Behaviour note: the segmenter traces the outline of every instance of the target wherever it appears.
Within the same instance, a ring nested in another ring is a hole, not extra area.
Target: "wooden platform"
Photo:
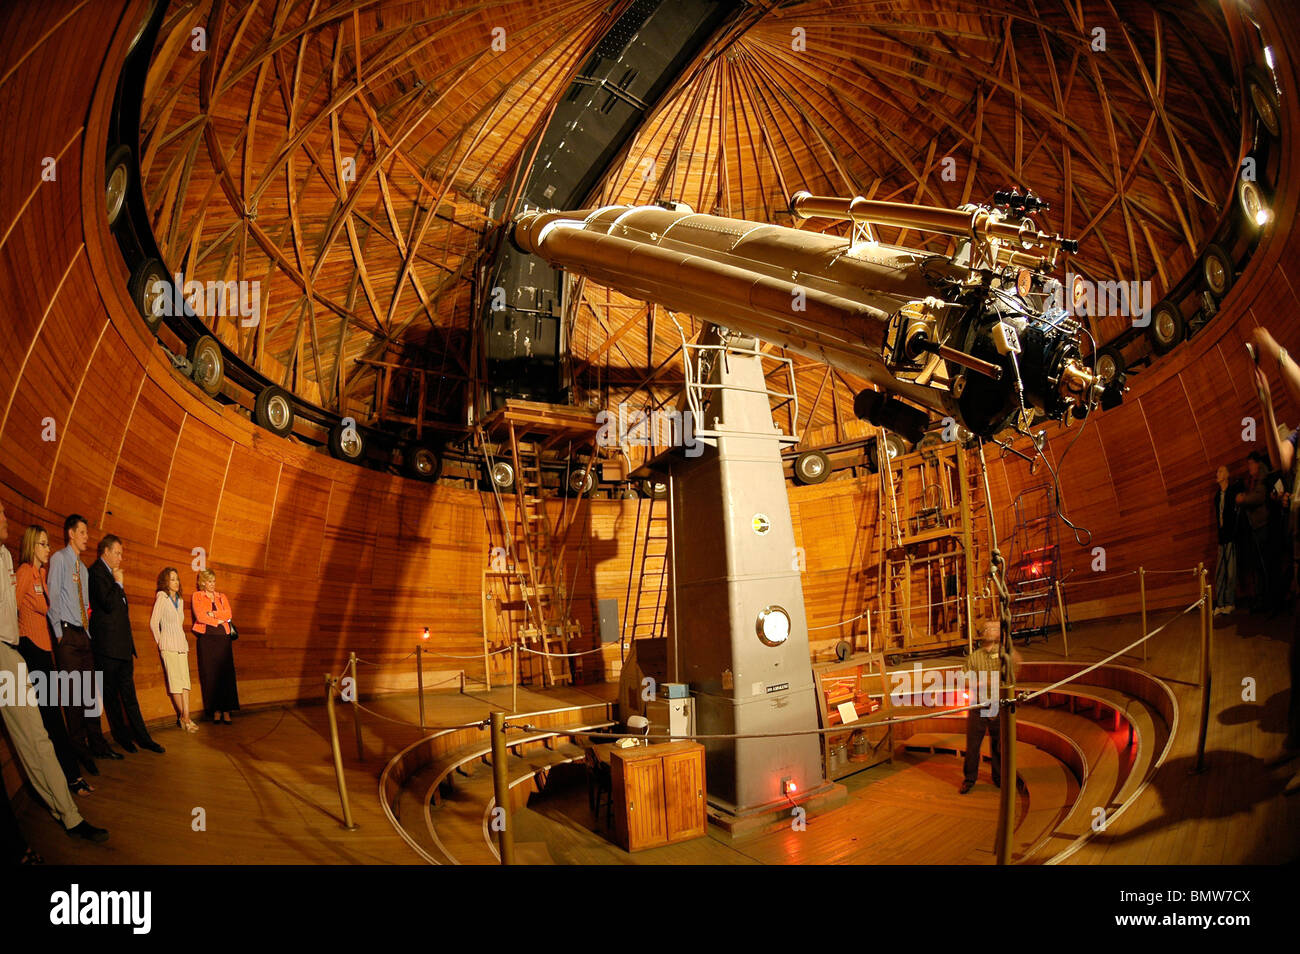
[[[138,753],[121,762],[102,762],[95,794],[78,801],[91,822],[110,828],[113,837],[104,847],[71,841],[26,791],[14,803],[30,843],[53,864],[346,864],[423,863],[379,810],[378,775],[396,752],[420,738],[419,729],[363,715],[366,761],[359,762],[346,706],[339,723],[357,832],[342,830],[322,706],[272,708],[240,715],[233,727],[205,725],[196,736],[165,728],[156,733],[167,754]],[[1215,635],[1214,710],[1210,721],[1206,774],[1188,775],[1195,751],[1199,691],[1195,686],[1198,644],[1190,618],[1157,636],[1145,669],[1166,681],[1177,697],[1179,716],[1169,760],[1146,786],[1135,783],[1123,758],[1128,726],[1085,708],[1026,706],[1023,717],[1070,736],[1087,757],[1089,778],[1078,792],[1060,770],[1025,757],[1029,797],[1021,795],[1018,816],[1051,809],[1045,799],[1034,805],[1034,787],[1077,802],[1068,820],[1076,833],[1084,829],[1092,807],[1137,794],[1125,814],[1074,852],[1067,863],[1278,863],[1300,857],[1300,799],[1280,792],[1300,764],[1271,769],[1264,765],[1280,748],[1288,693],[1286,659],[1291,620],[1219,619]],[[844,807],[810,820],[806,831],[779,831],[734,846],[712,837],[628,856],[597,830],[588,808],[581,766],[560,764],[575,752],[530,755],[549,767],[540,795],[531,783],[516,790],[516,839],[522,858],[537,863],[582,864],[989,863],[998,801],[985,764],[975,790],[960,797],[961,760],[953,753],[902,752],[895,761],[845,779],[851,796]],[[500,689],[488,694],[430,693],[428,721],[447,725],[481,719],[491,707],[509,708],[509,691]],[[1071,634],[1072,662],[1094,660],[1134,638],[1136,621],[1082,625]],[[520,709],[532,710],[612,699],[613,685],[520,692]],[[458,784],[466,838],[481,834],[480,783],[490,775],[478,765]],[[402,693],[366,703],[391,719],[415,721],[415,699]],[[1058,638],[1025,651],[1028,660],[1063,660]],[[1241,702],[1242,679],[1257,680],[1257,702]],[[412,802],[403,823],[423,822],[423,806]],[[1058,839],[1033,854],[1039,861],[1069,840]],[[486,846],[463,859],[492,862]],[[202,808],[207,830],[194,831],[195,810]],[[1144,726],[1151,714],[1131,707],[1129,715]],[[1119,661],[1139,669],[1140,656]]]

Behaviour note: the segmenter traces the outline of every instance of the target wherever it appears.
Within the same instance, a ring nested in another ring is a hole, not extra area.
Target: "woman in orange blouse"
[[[39,707],[44,725],[70,789],[74,794],[82,795],[94,791],[78,770],[76,751],[68,734],[62,711],[53,697],[55,665],[47,613],[49,608],[46,569],[50,554],[48,535],[42,527],[33,525],[25,529],[20,546],[20,566],[16,573],[16,593],[18,604],[20,641],[17,648],[25,663],[29,674],[43,673],[45,690],[39,697]],[[87,768],[93,771],[94,762],[90,761]]]
[[[216,591],[216,574],[206,568],[198,574],[199,587],[192,596],[193,627],[196,637],[201,688],[205,709],[214,723],[231,724],[231,711],[238,709],[239,705],[231,638],[232,614],[228,597]]]

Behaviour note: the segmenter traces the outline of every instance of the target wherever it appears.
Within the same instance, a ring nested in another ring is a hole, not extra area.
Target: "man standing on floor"
[[[95,667],[104,674],[104,704],[114,739],[126,752],[137,752],[136,745],[157,753],[164,753],[164,748],[152,739],[141,715],[133,679],[136,651],[131,631],[122,569],[123,547],[120,538],[109,533],[98,544],[99,559],[89,569],[90,627]]]
[[[94,680],[95,663],[89,630],[89,600],[88,571],[79,556],[88,543],[88,530],[85,518],[73,513],[64,522],[65,547],[51,556],[47,579],[50,606],[49,617],[55,638],[55,659],[60,670],[68,673],[79,672],[87,675],[87,685],[101,685],[102,681]],[[69,735],[83,764],[93,765],[93,758],[123,759],[122,755],[111,748],[103,736],[97,709],[88,710],[80,706],[67,706],[65,712]],[[96,698],[95,705],[102,705],[102,700]]]
[[[29,680],[24,660],[17,649],[20,638],[12,558],[7,548],[0,543],[0,673],[15,689],[13,699],[0,703],[0,713],[18,756],[31,784],[69,835],[100,843],[108,840],[108,831],[91,825],[80,815],[48,735]],[[4,508],[0,504],[0,541],[6,539],[8,528]],[[45,691],[57,691],[57,687],[47,685]],[[85,698],[71,702],[85,704]]]
[[[975,696],[970,702],[980,702],[982,707],[967,709],[965,757],[963,767],[964,777],[959,794],[966,794],[973,788],[978,778],[983,737],[987,731],[990,740],[992,780],[995,787],[1000,787],[1001,762],[1000,729],[996,703],[999,697],[999,683],[1001,671],[1001,626],[998,620],[987,620],[979,627],[980,643],[970,654],[965,668],[973,677],[969,683]],[[1012,648],[1012,663],[1017,666],[1021,661],[1018,652]]]
[[[1214,496],[1214,507],[1217,518],[1217,541],[1218,545],[1215,569],[1215,601],[1214,615],[1233,612],[1235,608],[1237,581],[1237,561],[1236,546],[1237,512],[1236,497],[1242,490],[1240,483],[1232,480],[1228,466],[1220,464],[1216,472],[1217,489]]]

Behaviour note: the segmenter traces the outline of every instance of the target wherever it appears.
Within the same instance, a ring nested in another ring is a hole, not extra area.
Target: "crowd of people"
[[[82,818],[74,796],[88,796],[96,790],[86,777],[100,775],[96,760],[120,760],[143,749],[162,755],[166,749],[155,741],[141,712],[134,681],[136,651],[124,581],[122,540],[111,532],[98,541],[96,557],[88,566],[82,556],[89,544],[88,522],[78,513],[68,516],[63,525],[64,546],[53,554],[46,529],[29,525],[22,534],[17,569],[5,544],[9,524],[0,503],[0,675],[14,691],[0,702],[0,713],[28,781],[69,835],[102,844],[110,834]],[[198,586],[188,602],[204,709],[213,724],[228,724],[239,705],[232,644],[238,637],[229,598],[216,588],[216,573],[206,568],[198,572]],[[190,643],[186,633],[186,602],[178,570],[166,566],[158,575],[150,625],[178,727],[189,734],[198,730],[190,711]],[[37,864],[43,859],[26,844],[7,798],[0,798],[0,846],[7,860]],[[106,713],[114,748],[105,737],[99,713]]]

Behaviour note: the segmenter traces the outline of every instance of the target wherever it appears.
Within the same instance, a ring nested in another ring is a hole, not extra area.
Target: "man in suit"
[[[114,739],[127,752],[137,752],[136,745],[157,753],[166,751],[151,738],[140,712],[133,680],[135,646],[130,627],[128,605],[124,590],[122,569],[123,548],[120,538],[109,533],[98,544],[99,558],[89,570],[89,585],[91,610],[90,627],[96,669],[104,673],[104,704]]]
[[[90,640],[88,574],[80,556],[88,545],[88,528],[84,517],[75,513],[68,516],[63,524],[66,547],[51,555],[48,572],[49,618],[55,639],[54,656],[60,671],[84,673],[83,678],[94,679],[95,662]],[[68,733],[80,760],[92,774],[98,774],[94,758],[123,759],[122,754],[112,749],[102,734],[98,705],[93,709],[64,704]]]

